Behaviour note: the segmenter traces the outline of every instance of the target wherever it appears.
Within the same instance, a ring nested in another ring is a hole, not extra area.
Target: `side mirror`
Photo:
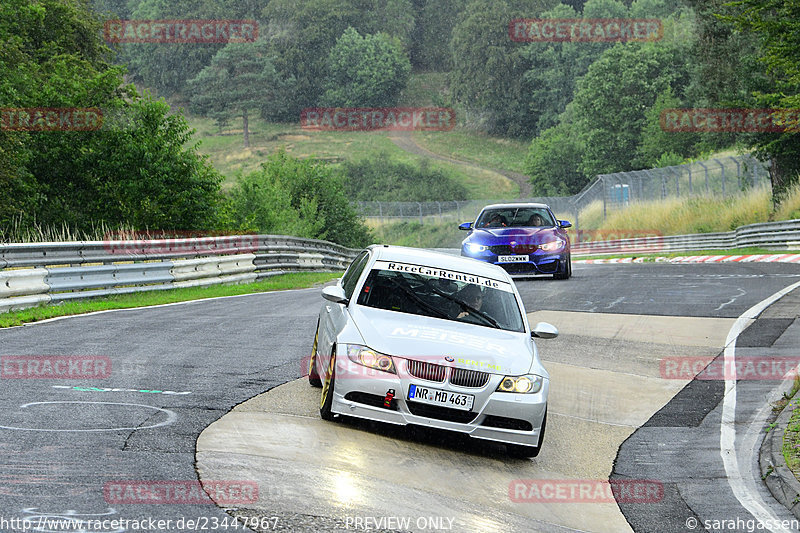
[[[322,293],[323,298],[334,303],[347,305],[349,301],[346,297],[344,291],[342,287],[337,285],[338,286],[331,286],[323,288]]]
[[[559,226],[562,228],[568,228],[572,227],[572,224],[568,221],[564,220],[560,220],[559,222]]]
[[[544,322],[541,322],[536,324],[533,328],[531,333],[531,337],[535,338],[548,339],[556,338],[559,334],[559,333],[556,327],[548,323]]]
[[[473,223],[471,222],[466,222],[459,225],[459,230],[468,231],[472,229],[473,227]]]

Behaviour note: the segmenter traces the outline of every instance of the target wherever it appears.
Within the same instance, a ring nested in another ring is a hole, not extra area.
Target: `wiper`
[[[440,317],[449,319],[451,317],[446,312],[429,304],[420,298],[411,290],[390,277],[389,281],[395,286],[399,288],[416,303],[416,304],[430,312],[434,313]]]
[[[472,314],[480,318],[490,325],[498,329],[503,329],[494,318],[479,310],[471,306],[462,300],[444,292],[431,285],[428,287],[437,294],[455,303]]]

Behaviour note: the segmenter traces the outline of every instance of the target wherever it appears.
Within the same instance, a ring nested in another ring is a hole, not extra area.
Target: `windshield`
[[[518,332],[525,331],[520,310],[512,288],[509,283],[464,273],[424,266],[382,261],[377,261],[361,288],[357,304],[380,309],[475,324],[487,327]]]
[[[484,210],[479,217],[475,227],[480,228],[515,227],[551,227],[555,226],[555,221],[549,210],[545,208],[533,207],[516,207],[514,208],[496,208]]]

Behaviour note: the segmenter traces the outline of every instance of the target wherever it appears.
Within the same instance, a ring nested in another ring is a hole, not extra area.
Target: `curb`
[[[774,497],[796,517],[800,520],[800,483],[786,464],[782,452],[783,437],[794,409],[794,399],[798,397],[797,393],[789,402],[775,421],[775,427],[765,437],[762,443],[759,454],[759,464],[762,478]]]
[[[659,257],[650,258],[642,257],[600,259],[578,260],[573,260],[573,263],[582,264],[636,263],[653,262],[686,263],[722,263],[726,262],[791,263],[800,263],[800,254],[763,254],[761,255],[729,255],[697,256]]]

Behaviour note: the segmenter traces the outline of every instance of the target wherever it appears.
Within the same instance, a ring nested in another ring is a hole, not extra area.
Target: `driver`
[[[482,290],[478,286],[470,284],[457,293],[457,298],[473,308],[480,311],[483,301],[483,295]],[[462,318],[469,315],[469,311],[463,308],[462,311],[458,314],[456,318]]]
[[[506,227],[506,222],[503,216],[496,212],[484,225],[484,227]]]

